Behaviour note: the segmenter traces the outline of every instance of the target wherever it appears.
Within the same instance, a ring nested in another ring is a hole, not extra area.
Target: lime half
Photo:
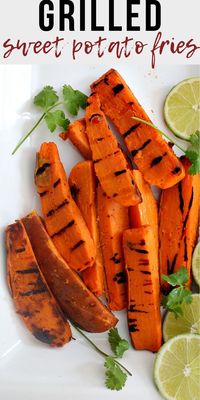
[[[194,279],[198,286],[200,287],[200,243],[199,241],[195,248],[193,255],[192,264],[192,271]]]
[[[193,77],[185,80],[181,82],[172,89],[168,95],[165,101],[164,110],[164,114],[165,120],[170,130],[177,136],[185,140],[189,140],[190,136],[198,130],[200,130],[200,77]]]
[[[193,334],[186,334],[177,336],[165,343],[160,350],[155,360],[154,373],[155,382],[160,392],[166,400],[199,400],[200,396],[200,336]]]
[[[200,294],[192,294],[192,303],[190,304],[183,303],[181,307],[182,309],[183,315],[177,318],[175,316],[173,312],[167,312],[163,325],[163,337],[165,342],[177,335],[189,333],[195,333],[200,334]]]

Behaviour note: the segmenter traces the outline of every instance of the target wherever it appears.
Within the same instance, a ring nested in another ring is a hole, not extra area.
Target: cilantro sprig
[[[35,96],[34,101],[34,105],[38,107],[42,110],[42,114],[36,123],[30,131],[22,138],[13,151],[12,154],[13,156],[20,147],[30,136],[44,119],[49,130],[53,133],[56,128],[62,128],[66,131],[71,121],[66,117],[64,110],[58,109],[61,105],[65,107],[68,113],[74,116],[78,114],[80,108],[85,109],[86,105],[87,96],[78,90],[74,90],[70,85],[64,85],[62,92],[62,98],[60,99],[55,89],[51,86],[46,86]]]
[[[162,295],[162,303],[163,307],[169,311],[174,313],[176,317],[176,318],[182,315],[183,315],[182,309],[181,306],[183,303],[190,304],[192,303],[192,292],[184,286],[188,282],[189,276],[187,269],[185,267],[181,267],[177,272],[168,276],[166,275],[162,275],[162,280],[170,284],[170,286],[174,287],[174,289],[166,296]]]
[[[188,171],[190,175],[194,175],[200,172],[200,131],[198,130],[192,134],[188,140],[186,141],[190,143],[190,144],[187,149],[185,149],[178,144],[175,140],[170,137],[165,133],[153,124],[147,121],[137,117],[133,116],[132,119],[133,119],[140,122],[145,124],[155,129],[164,136],[184,153],[188,159],[191,163],[191,165]]]
[[[104,357],[105,361],[104,363],[105,371],[105,384],[107,388],[111,390],[115,390],[119,391],[124,387],[128,376],[132,376],[132,373],[123,365],[116,358],[121,358],[126,350],[128,350],[129,346],[128,342],[124,339],[121,338],[116,328],[111,329],[108,334],[109,338],[109,342],[112,350],[115,356],[110,355],[101,350],[82,330],[72,323],[74,327],[89,343],[100,355]]]

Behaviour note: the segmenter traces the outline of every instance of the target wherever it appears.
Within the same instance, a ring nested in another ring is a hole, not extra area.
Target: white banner
[[[147,64],[153,68],[160,64],[200,64],[199,15],[199,0],[147,0],[37,0],[31,1],[21,0],[7,2],[1,6],[0,21],[0,63],[35,63],[39,64],[50,63],[107,64],[113,62],[119,62],[142,63]]]

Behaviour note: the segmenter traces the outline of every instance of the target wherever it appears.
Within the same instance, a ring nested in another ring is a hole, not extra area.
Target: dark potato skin
[[[71,269],[57,251],[53,243],[47,233],[41,220],[34,211],[22,220],[29,237],[32,246],[38,263],[52,292],[59,303],[61,308],[68,318],[72,320],[83,329],[90,332],[103,332],[108,330],[115,326],[118,320],[98,299],[86,286],[76,272]]]
[[[15,224],[9,225],[6,231],[7,261],[7,273],[9,286],[17,312],[24,322],[27,327],[37,339],[53,347],[60,347],[71,340],[71,329],[55,299],[50,291],[44,278],[41,273],[33,252],[31,245],[24,227],[19,220]]]

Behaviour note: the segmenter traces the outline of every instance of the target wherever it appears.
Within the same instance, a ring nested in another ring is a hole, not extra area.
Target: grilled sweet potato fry
[[[139,350],[158,351],[161,345],[162,339],[161,319],[160,310],[160,290],[158,266],[158,256],[154,248],[154,236],[151,228],[146,226],[125,231],[123,235],[124,257],[125,255],[126,268],[128,280],[128,325],[131,339],[134,347]]]
[[[126,278],[124,261],[122,243],[122,237],[123,231],[129,228],[129,224],[128,209],[115,202],[113,199],[108,199],[99,184],[97,191],[98,195],[97,196],[98,213],[100,233],[100,237],[104,261],[106,281],[106,291],[109,307],[112,310],[121,310],[127,306],[127,295]]]
[[[56,247],[63,257],[68,263],[70,267],[78,271],[81,271],[93,265],[95,259],[96,253],[93,241],[85,222],[78,208],[71,195],[65,171],[59,157],[57,146],[53,143],[43,143],[37,156],[37,162],[35,174],[35,180],[38,192],[40,196],[41,202],[46,228]]]
[[[34,213],[33,213],[23,219],[23,223],[29,236],[36,258],[45,277],[55,297],[66,316],[84,329],[91,332],[103,332],[116,325],[117,319],[98,299],[95,295],[92,294],[75,271],[71,269],[59,254],[45,229],[40,218]]]
[[[44,277],[41,272],[33,252],[29,239],[22,223],[19,221],[14,224],[8,226],[6,233],[7,257],[7,270],[9,285],[15,306],[17,312],[23,320],[26,326],[37,339],[51,346],[56,347],[62,346],[71,339],[71,331],[69,325],[65,320],[62,312],[48,287]]]
[[[133,120],[132,117],[135,116],[150,122],[150,119],[119,73],[113,69],[111,69],[95,82],[91,85],[92,91],[99,95],[103,112],[109,117],[123,137],[135,163],[143,175],[146,181],[159,187],[164,189],[173,186],[184,178],[184,169],[181,163],[158,131],[146,125]]]
[[[80,210],[90,232],[96,248],[96,257],[95,261],[94,266],[86,269],[82,272],[82,277],[86,285],[95,295],[99,296],[103,294],[104,290],[104,272],[102,251],[100,245],[98,226],[97,218],[96,201],[96,192],[97,180],[95,175],[94,168],[92,161],[84,161],[75,165],[70,174],[69,179],[69,184],[71,191],[73,197],[76,203]]]
[[[190,166],[189,162],[186,158],[182,158],[182,161],[185,168],[186,174],[185,178],[183,180],[173,187],[162,191],[160,204],[159,217],[159,239],[160,269],[160,273],[167,275],[177,272],[180,267],[185,266],[189,273],[190,278],[188,284],[190,287],[191,279],[191,269],[192,255],[197,237],[198,222],[199,216],[200,192],[200,183],[198,174],[193,176],[187,173]],[[169,286],[166,282],[162,281],[162,289],[164,293],[168,292]]]
[[[86,113],[86,128],[89,141],[92,152],[92,157],[94,162],[96,174],[104,191],[109,198],[114,198],[116,202],[117,202],[124,206],[130,206],[139,203],[141,200],[139,192],[132,178],[130,170],[128,168],[126,160],[121,150],[115,137],[108,126],[104,113],[101,110],[100,104],[98,96],[94,94],[88,98]]]
[[[92,154],[86,132],[86,123],[84,117],[83,119],[77,120],[69,125],[68,130],[65,132],[60,134],[60,137],[64,140],[65,140],[69,139],[73,144],[79,151],[85,159],[91,160],[92,158]]]

